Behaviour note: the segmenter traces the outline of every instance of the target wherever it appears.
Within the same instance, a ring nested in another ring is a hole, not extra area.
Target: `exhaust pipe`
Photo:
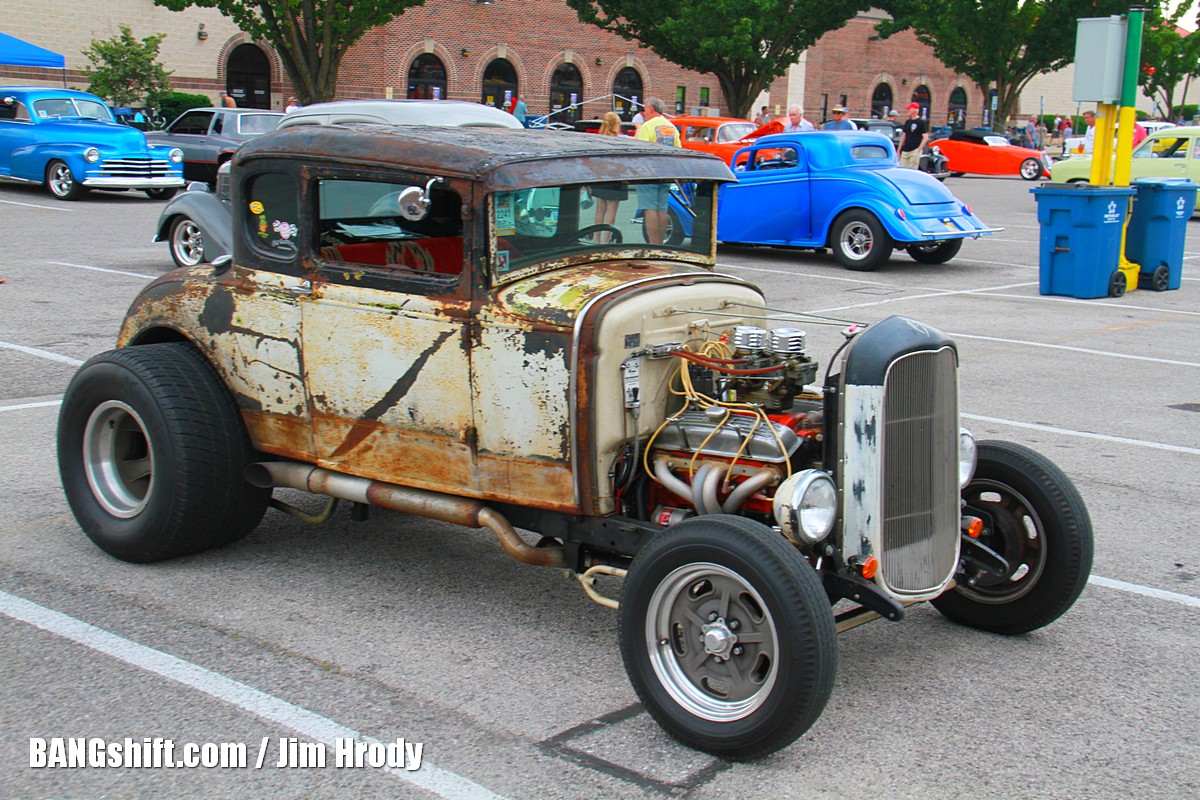
[[[561,545],[550,547],[534,547],[523,540],[504,516],[481,501],[345,475],[307,464],[292,462],[257,462],[246,467],[245,477],[252,485],[262,488],[289,488],[402,512],[472,528],[487,528],[495,534],[505,552],[515,560],[531,565],[564,568],[568,567]]]

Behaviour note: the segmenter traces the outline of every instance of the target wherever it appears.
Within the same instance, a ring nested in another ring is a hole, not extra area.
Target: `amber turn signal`
[[[877,572],[879,562],[875,556],[868,556],[863,562],[861,568],[861,574],[863,578],[870,580],[874,578]]]

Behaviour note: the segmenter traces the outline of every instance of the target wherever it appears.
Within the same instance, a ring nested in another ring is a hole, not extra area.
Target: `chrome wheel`
[[[145,507],[153,485],[154,466],[149,437],[143,420],[132,407],[121,401],[111,400],[100,404],[92,411],[85,428],[83,438],[83,465],[88,484],[96,500],[106,512],[115,517],[126,519],[136,516]]]
[[[170,235],[170,245],[172,258],[179,267],[193,267],[205,261],[203,232],[195,222],[185,217],[181,217],[173,223]]]
[[[650,648],[650,663],[661,685],[676,703],[694,716],[713,722],[730,722],[749,716],[765,702],[777,678],[778,636],[774,622],[761,596],[743,577],[726,567],[712,563],[695,563],[675,569],[658,586],[648,604],[645,631]]]
[[[872,250],[874,239],[873,233],[868,225],[860,221],[855,221],[843,227],[840,238],[842,250],[848,258],[859,260],[866,258]]]
[[[1037,159],[1027,159],[1022,162],[1019,170],[1022,178],[1029,181],[1037,180],[1042,174],[1042,165]]]
[[[51,195],[58,199],[65,200],[73,200],[80,196],[85,188],[74,179],[69,166],[64,161],[54,160],[48,164],[46,171],[46,186]]]

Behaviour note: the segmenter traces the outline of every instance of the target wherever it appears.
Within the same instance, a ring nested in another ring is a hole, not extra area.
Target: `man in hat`
[[[920,118],[920,105],[915,102],[910,102],[907,107],[908,117],[901,126],[902,135],[899,147],[899,166],[919,169],[921,155],[928,139],[928,126],[926,121]]]
[[[857,126],[850,120],[846,118],[846,109],[841,106],[835,106],[831,111],[832,118],[824,123],[822,130],[827,131],[853,130],[857,130]]]
[[[225,91],[221,91],[219,94],[219,106],[227,108],[236,108],[237,104],[234,98]]]

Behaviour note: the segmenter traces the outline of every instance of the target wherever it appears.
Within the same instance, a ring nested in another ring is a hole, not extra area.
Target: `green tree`
[[[946,66],[971,79],[985,95],[993,88],[997,91],[997,110],[992,121],[993,127],[1001,130],[1008,117],[1016,112],[1021,92],[1034,76],[1062,69],[1074,60],[1077,19],[1125,13],[1131,0],[878,0],[877,5],[889,13],[893,19],[879,23],[877,30],[885,37],[912,28],[918,40],[932,48],[936,57]]]
[[[169,77],[172,73],[166,70],[157,60],[160,46],[166,34],[154,34],[137,41],[128,25],[122,24],[118,35],[106,40],[93,40],[82,53],[95,66],[84,69],[89,82],[88,91],[105,98],[115,106],[145,105],[158,107],[160,98],[170,91]]]
[[[1187,82],[1200,71],[1200,36],[1189,35],[1178,28],[1185,10],[1182,5],[1175,14],[1165,19],[1159,14],[1147,15],[1142,44],[1141,63],[1145,66],[1139,75],[1139,83],[1145,94],[1159,106],[1161,115],[1167,117],[1173,113],[1175,92],[1180,83],[1184,83],[1184,96],[1187,92]]]
[[[827,32],[841,27],[858,12],[875,4],[858,0],[566,0],[581,20],[645,46],[665,60],[694,71],[713,74],[720,84],[730,116],[746,116],[756,97],[800,58],[801,54]]]
[[[300,101],[305,104],[335,99],[339,68],[345,54],[370,29],[384,24],[411,7],[423,5],[426,0],[154,0],[155,4],[178,12],[190,7],[216,8],[254,38],[267,41],[275,49]]]

